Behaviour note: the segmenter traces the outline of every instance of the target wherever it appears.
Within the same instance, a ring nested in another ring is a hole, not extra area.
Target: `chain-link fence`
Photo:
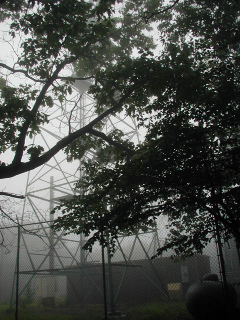
[[[219,251],[214,241],[207,247],[203,255],[198,255],[182,260],[172,260],[170,252],[156,259],[151,259],[157,249],[163,245],[165,234],[164,228],[152,229],[145,233],[140,233],[127,237],[121,234],[117,242],[116,252],[110,257],[107,248],[103,248],[99,245],[95,245],[91,253],[80,250],[86,240],[83,236],[71,235],[66,236],[52,232],[48,222],[41,222],[1,228],[0,265],[0,319],[38,320],[42,319],[83,320],[107,319],[152,320],[186,320],[194,319],[187,310],[186,303],[196,319],[205,319],[210,313],[213,320],[219,310],[224,313],[223,305],[225,300],[235,305],[240,285],[240,273],[238,252],[233,241],[223,246],[224,269],[219,266]],[[231,289],[225,290],[224,275],[232,285]],[[235,319],[233,313],[229,319]],[[215,281],[217,276],[220,281]]]

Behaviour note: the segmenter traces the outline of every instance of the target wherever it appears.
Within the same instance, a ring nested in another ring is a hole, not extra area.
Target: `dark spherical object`
[[[189,312],[196,320],[217,320],[221,319],[230,320],[229,315],[235,307],[237,299],[237,294],[234,288],[229,283],[227,286],[228,290],[228,303],[225,295],[222,282],[214,280],[210,280],[199,283],[196,283],[190,286],[186,294],[186,305]]]

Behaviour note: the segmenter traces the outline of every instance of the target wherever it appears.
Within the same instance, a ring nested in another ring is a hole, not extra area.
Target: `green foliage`
[[[39,125],[45,123],[47,119],[45,114],[39,112],[32,117],[30,106],[31,101],[35,99],[36,92],[30,89],[30,87],[26,86],[25,87],[21,86],[17,89],[9,86],[5,84],[5,85],[0,88],[1,92],[0,99],[0,153],[2,153],[9,149],[15,150],[18,140],[18,136],[22,128],[24,122],[28,119],[31,121],[27,135],[31,137],[39,131]]]
[[[6,80],[5,79],[0,77],[0,90],[2,90],[6,85]]]
[[[30,156],[30,161],[34,161],[32,160],[37,159],[44,150],[44,148],[43,147],[38,145],[39,146],[34,146],[28,147],[27,152]]]
[[[93,126],[86,124],[85,130],[79,131],[78,135],[69,135],[50,150],[47,156],[43,157],[43,146],[32,146],[33,136],[40,133],[40,126],[49,122],[48,109],[53,107],[55,101],[59,101],[61,105],[68,101],[67,97],[73,92],[71,86],[74,81],[74,76],[81,77],[89,77],[95,80],[95,89],[91,89],[96,99],[96,117],[111,106],[116,108],[113,112],[119,111],[128,97],[130,86],[121,93],[121,102],[118,107],[114,101],[115,83],[113,78],[112,86],[106,91],[107,83],[104,72],[119,66],[131,56],[135,48],[154,48],[153,40],[145,32],[150,29],[142,20],[138,13],[143,11],[149,0],[143,1],[140,6],[130,9],[134,19],[129,21],[127,6],[122,0],[78,1],[72,0],[50,1],[21,0],[23,1],[4,1],[1,5],[0,21],[8,20],[10,43],[19,40],[19,55],[15,66],[9,66],[4,63],[0,63],[0,67],[7,80],[1,78],[0,85],[1,94],[0,99],[0,153],[4,153],[9,149],[14,151],[12,163],[6,164],[4,172],[0,167],[0,178],[9,177],[26,171],[40,165],[52,157],[56,152],[75,141],[66,152],[71,151],[74,156],[84,154],[84,148],[78,153],[77,149],[81,142],[75,139],[89,133]],[[70,63],[75,69],[75,75],[68,77],[62,76]],[[99,116],[94,125],[95,129],[100,128],[103,119]],[[14,76],[20,75],[24,79],[19,86],[18,78],[15,85]],[[28,163],[22,163],[23,157],[30,155]],[[94,139],[88,138],[95,144]]]
[[[108,234],[112,244],[119,231],[132,233],[139,229],[143,230],[154,224],[159,215],[168,215],[170,233],[165,248],[174,247],[176,254],[200,252],[214,235],[216,221],[224,238],[235,237],[240,245],[239,204],[239,118],[239,1],[199,1],[195,0],[163,1],[127,1],[101,0],[96,2],[69,0],[49,1],[43,0],[22,1],[5,1],[1,6],[0,20],[8,19],[9,36],[20,39],[21,53],[14,68],[0,63],[5,73],[20,74],[27,79],[17,86],[0,78],[0,154],[10,149],[14,152],[12,163],[0,165],[0,178],[7,177],[32,169],[51,158],[61,149],[65,147],[69,160],[81,158],[88,149],[96,151],[96,159],[83,162],[87,175],[76,187],[82,194],[64,203],[58,209],[63,209],[63,217],[58,220],[55,226],[66,230],[93,236],[85,246],[90,249],[95,240],[105,241],[101,233]],[[62,73],[69,64],[73,64],[77,77],[87,76],[94,80],[89,91],[96,101],[96,119],[77,132],[72,132],[69,124],[69,133],[43,157],[43,146],[33,144],[32,137],[40,132],[40,127],[49,121],[46,110],[52,107],[56,99],[62,105],[67,99],[74,78],[62,77]],[[109,137],[96,131],[102,126],[105,117],[116,112],[133,117],[147,133],[145,140],[135,147],[124,140],[121,132],[113,132]],[[152,37],[147,36],[152,26],[153,21],[161,45],[157,51]],[[24,154],[30,158],[26,164],[22,162]]]
[[[124,105],[124,110],[127,114],[136,118],[140,127],[147,129],[146,139],[135,148],[133,156],[118,159],[114,165],[102,166],[97,162],[86,166],[86,176],[82,183],[84,194],[63,203],[58,209],[64,208],[63,215],[55,224],[56,228],[93,234],[86,246],[89,250],[96,239],[102,241],[102,231],[108,235],[113,243],[119,231],[130,233],[151,226],[159,215],[167,215],[169,223],[169,235],[165,247],[160,249],[158,255],[165,249],[174,248],[176,255],[183,254],[190,255],[196,252],[201,252],[206,245],[215,235],[215,224],[218,223],[223,240],[234,237],[240,246],[240,208],[239,127],[240,112],[239,105],[239,47],[237,43],[239,35],[239,3],[235,1],[192,1],[181,1],[169,10],[156,12],[151,15],[158,27],[163,48],[156,56],[147,50],[140,50],[137,58],[125,57],[117,64],[106,70],[100,70],[97,76],[101,79],[91,90],[97,101],[104,104],[111,103],[114,90],[124,92],[134,85],[134,91]]]

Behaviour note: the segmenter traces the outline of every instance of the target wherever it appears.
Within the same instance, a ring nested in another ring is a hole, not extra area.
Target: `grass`
[[[129,320],[191,320],[193,319],[188,312],[184,303],[182,302],[176,302],[166,303],[157,302],[153,303],[150,303],[145,305],[133,307],[129,312],[128,315]]]
[[[37,304],[28,305],[24,307],[20,306],[19,308],[18,317],[19,320],[75,320],[99,320],[103,313],[101,306],[89,307],[82,307],[78,306],[74,307],[58,307],[54,308],[48,307],[41,307]],[[15,320],[15,309],[9,310],[9,305],[0,305],[0,320]]]
[[[98,305],[80,307],[82,306],[74,306],[68,307],[64,306],[53,308],[43,308],[36,304],[24,307],[20,307],[18,320],[90,320],[99,320],[103,314],[103,306]],[[183,302],[175,302],[167,303],[156,302],[154,303],[150,303],[143,305],[139,305],[133,306],[125,305],[118,308],[121,311],[126,311],[123,313],[127,315],[126,320],[192,320],[191,316],[189,315]],[[0,305],[0,320],[15,320],[15,311],[14,309],[9,312],[9,305]]]

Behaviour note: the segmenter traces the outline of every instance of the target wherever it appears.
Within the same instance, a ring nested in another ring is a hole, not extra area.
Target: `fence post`
[[[109,291],[110,300],[111,310],[111,315],[114,316],[115,316],[116,311],[114,298],[113,283],[112,267],[111,262],[110,249],[109,244],[109,240],[108,242],[107,250],[108,262],[108,273]]]
[[[15,320],[18,320],[18,316],[19,298],[19,271],[20,253],[20,227],[21,227],[19,223],[18,224],[18,229],[17,246],[17,256],[16,273],[16,305],[15,316]]]
[[[227,280],[226,276],[225,263],[223,255],[222,246],[219,229],[218,222],[216,218],[215,219],[216,233],[216,237],[218,249],[220,265],[221,271],[220,269],[223,284],[223,288],[227,304],[229,302],[228,291]]]
[[[105,264],[104,249],[104,245],[103,241],[104,237],[103,236],[103,232],[101,232],[102,244],[101,243],[102,255],[102,268],[103,284],[104,301],[104,316],[105,320],[109,319],[108,318],[107,313],[107,301],[106,284],[106,275]]]

